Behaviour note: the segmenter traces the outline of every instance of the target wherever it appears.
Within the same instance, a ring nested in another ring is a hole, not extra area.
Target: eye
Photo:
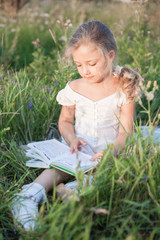
[[[89,64],[89,66],[95,66],[97,64],[95,63],[91,63],[93,64]]]
[[[82,66],[77,64],[76,63],[76,67],[79,68]]]

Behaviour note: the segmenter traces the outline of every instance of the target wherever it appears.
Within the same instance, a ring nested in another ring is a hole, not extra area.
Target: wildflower
[[[32,41],[32,43],[35,47],[39,47],[40,41],[38,37],[36,40],[37,41]]]
[[[155,95],[151,92],[146,92],[145,94],[148,101],[149,101],[153,100],[154,96]]]
[[[71,23],[71,21],[72,20],[68,19],[66,21],[67,24]]]
[[[10,30],[12,31],[10,32],[16,32],[16,29],[14,28]]]
[[[61,41],[66,42],[67,40],[68,39],[64,36],[63,35],[60,39]]]
[[[152,33],[149,31],[147,31],[148,35],[150,35]]]
[[[147,89],[149,89],[151,85],[152,81],[150,79],[147,83]]]
[[[17,123],[20,125],[22,125],[22,122]]]
[[[31,109],[33,107],[33,103],[31,102],[29,102],[29,104],[28,108]]]
[[[46,85],[45,84],[45,89],[48,89],[49,91],[53,90],[51,88]]]
[[[71,27],[73,26],[71,22],[68,26],[69,28],[73,28]]]
[[[12,77],[10,81],[13,82],[13,78]]]
[[[158,86],[157,85],[157,81],[155,79],[154,83],[154,87]]]
[[[114,153],[115,156],[118,156],[119,154],[118,150],[117,152],[116,150]]]
[[[120,178],[116,181],[119,183],[123,183],[123,182]]]
[[[2,80],[4,78],[0,76],[0,80]]]
[[[7,240],[9,235],[7,231],[6,230],[5,235],[7,238]]]
[[[55,85],[58,86],[60,84],[58,83],[59,81],[57,78],[56,81]]]
[[[60,24],[60,20],[55,21],[59,24]]]

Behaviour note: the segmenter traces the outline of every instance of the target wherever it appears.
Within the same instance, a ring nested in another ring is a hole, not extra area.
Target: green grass
[[[160,184],[160,149],[153,141],[151,136],[144,140],[141,133],[136,126],[143,124],[157,126],[160,118],[159,111],[160,89],[156,89],[154,81],[156,80],[159,87],[160,81],[159,59],[160,55],[159,32],[158,26],[159,4],[137,5],[129,5],[89,1],[82,2],[74,1],[69,5],[67,1],[55,2],[54,7],[26,9],[15,20],[7,19],[1,15],[1,20],[7,27],[0,27],[1,40],[0,45],[0,61],[1,65],[0,74],[0,196],[0,239],[78,239],[118,239],[135,240],[144,239],[151,240],[160,238],[160,196],[159,192]],[[111,154],[110,148],[106,149],[101,162],[96,171],[93,186],[80,187],[84,175],[78,177],[80,189],[79,196],[80,202],[72,201],[63,203],[55,197],[55,191],[49,193],[48,202],[40,208],[40,217],[41,229],[32,233],[26,233],[15,228],[8,207],[15,193],[20,190],[21,186],[34,180],[42,170],[36,169],[30,169],[25,166],[25,158],[19,150],[19,145],[34,141],[43,140],[48,137],[48,132],[57,126],[57,122],[61,106],[57,106],[56,97],[59,90],[63,88],[68,81],[78,77],[74,67],[68,65],[62,57],[66,42],[64,36],[66,40],[80,22],[95,19],[105,22],[113,30],[118,44],[119,52],[119,65],[129,66],[133,68],[140,68],[140,73],[145,79],[142,100],[138,102],[136,107],[135,126],[139,137],[134,136],[127,142],[126,151],[117,158]],[[147,100],[147,94],[151,90],[154,95],[153,101]],[[37,48],[32,44],[38,37],[40,42]],[[44,11],[50,15],[43,15]],[[49,33],[49,28],[53,34]],[[70,17],[71,22],[67,21]],[[73,26],[69,27],[70,22]]]

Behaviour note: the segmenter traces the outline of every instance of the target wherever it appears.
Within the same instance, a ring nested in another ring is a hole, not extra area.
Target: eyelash
[[[93,64],[89,64],[89,66],[95,66],[97,64],[95,63]],[[77,65],[78,68],[82,66],[81,65]]]

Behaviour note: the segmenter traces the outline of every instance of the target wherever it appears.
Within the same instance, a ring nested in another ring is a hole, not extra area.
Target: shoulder
[[[72,80],[74,81],[69,82],[69,86],[70,86],[72,90],[78,92],[82,85],[84,81],[81,77],[80,79]]]

